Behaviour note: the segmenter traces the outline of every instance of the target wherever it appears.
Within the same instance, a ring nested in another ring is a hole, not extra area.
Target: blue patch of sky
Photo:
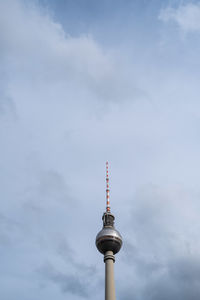
[[[123,54],[123,60],[127,60],[127,66],[132,59],[134,62],[136,57],[140,57],[140,64],[148,64],[151,60],[154,66],[158,65],[164,68],[181,68],[192,69],[192,72],[197,71],[195,65],[199,69],[197,62],[199,55],[195,49],[199,49],[200,41],[199,35],[190,35],[184,40],[180,40],[178,35],[177,28],[173,26],[170,29],[170,24],[165,24],[158,19],[161,9],[168,7],[175,7],[189,3],[199,3],[199,1],[177,0],[162,1],[158,0],[104,0],[100,1],[88,0],[36,0],[45,8],[49,11],[55,21],[61,23],[66,33],[74,37],[82,35],[91,35],[98,43],[115,51],[119,51],[119,55]]]
[[[63,0],[58,1],[52,0],[40,0],[41,4],[49,8],[52,13],[53,11],[54,19],[62,24],[66,32],[74,36],[82,34],[90,34],[102,43],[115,45],[127,41],[131,42],[131,33],[137,36],[138,40],[146,38],[147,39],[153,38],[156,33],[155,29],[159,23],[157,17],[161,7],[163,7],[163,1],[155,0],[128,0],[124,1],[120,0],[115,1],[111,0],[104,0],[100,1],[88,0],[83,1]]]

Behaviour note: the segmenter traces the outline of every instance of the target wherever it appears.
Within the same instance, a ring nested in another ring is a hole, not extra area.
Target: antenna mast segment
[[[108,168],[108,162],[106,162],[106,212],[109,213],[110,213],[110,198],[109,194],[110,190],[109,187],[109,183]]]

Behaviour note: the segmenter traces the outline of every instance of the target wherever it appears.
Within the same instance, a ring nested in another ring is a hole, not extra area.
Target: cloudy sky
[[[105,161],[110,161],[111,208],[116,217],[116,226],[124,238],[123,248],[116,257],[115,272],[117,300],[195,300],[200,298],[200,100],[200,1],[158,0],[0,0],[0,222],[0,300],[80,300],[84,299],[99,300],[104,299],[104,269],[103,256],[95,249],[95,238],[102,225],[101,217],[105,207]]]

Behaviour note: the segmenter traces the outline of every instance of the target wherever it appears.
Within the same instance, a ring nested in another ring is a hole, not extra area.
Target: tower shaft
[[[115,258],[112,251],[107,251],[104,256],[105,268],[105,300],[116,300],[115,290],[114,275],[114,266]]]

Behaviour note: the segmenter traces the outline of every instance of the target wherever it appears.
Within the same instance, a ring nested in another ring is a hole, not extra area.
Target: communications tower
[[[122,238],[119,232],[115,229],[114,224],[115,216],[111,214],[110,207],[109,190],[110,192],[109,185],[108,166],[108,162],[106,162],[106,210],[102,217],[103,223],[103,227],[101,231],[97,234],[96,239],[96,246],[99,251],[104,255],[105,269],[105,300],[116,300],[115,292],[114,275],[114,270],[115,254],[118,253],[122,245]]]

